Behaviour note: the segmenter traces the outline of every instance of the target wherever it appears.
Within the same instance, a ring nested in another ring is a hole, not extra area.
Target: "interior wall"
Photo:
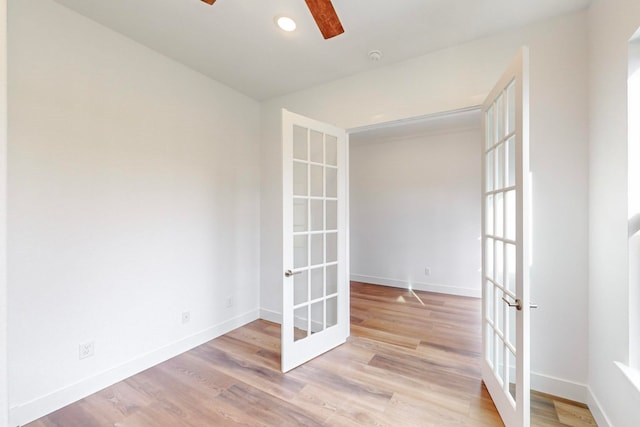
[[[578,12],[499,34],[305,90],[262,102],[261,205],[261,307],[263,316],[278,321],[281,310],[282,262],[280,251],[282,235],[281,150],[279,112],[282,107],[347,129],[438,112],[455,110],[480,104],[522,45],[530,46],[531,105],[530,154],[533,183],[531,297],[541,308],[532,314],[531,340],[532,356],[532,384],[535,389],[585,402],[587,393],[587,175],[587,113],[587,31],[586,12]]]
[[[9,1],[9,98],[8,196],[9,370],[11,425],[20,425],[258,317],[259,295],[259,140],[260,104],[79,15],[50,0]],[[94,342],[96,355],[79,361],[79,343]],[[190,322],[182,324],[182,312],[190,312]]]
[[[480,194],[482,133],[479,120],[475,129],[441,131],[435,134],[416,135],[398,140],[364,141],[350,147],[350,240],[351,279],[371,283],[476,297],[481,297],[481,254],[479,240],[481,233],[481,199]],[[425,272],[426,267],[430,269],[429,276]]]
[[[640,393],[613,362],[629,363],[629,329],[630,309],[628,304],[630,293],[628,275],[628,208],[627,204],[628,134],[627,107],[628,41],[640,25],[640,5],[637,1],[619,0],[613,1],[595,0],[589,10],[589,72],[590,114],[589,177],[589,374],[592,406],[603,408],[597,415],[598,425],[635,426],[640,418]]]

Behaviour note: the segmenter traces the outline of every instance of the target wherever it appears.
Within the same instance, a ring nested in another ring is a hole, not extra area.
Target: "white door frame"
[[[7,215],[7,105],[7,0],[0,0],[0,82],[0,385],[0,427],[8,426],[8,370],[7,366],[8,354],[7,336],[8,312],[7,261],[7,230],[6,225]]]

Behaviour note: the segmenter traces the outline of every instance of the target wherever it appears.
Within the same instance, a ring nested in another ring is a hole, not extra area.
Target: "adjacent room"
[[[636,164],[638,143],[634,117],[640,2],[617,0],[491,0],[374,2],[359,0],[253,2],[249,0],[0,0],[5,43],[0,43],[0,297],[0,426],[41,425],[395,425],[529,425],[528,411],[553,426],[577,421],[612,427],[636,427],[640,418],[640,356],[637,254]],[[285,15],[297,24],[283,31],[276,23]],[[510,199],[519,220],[509,224]]]

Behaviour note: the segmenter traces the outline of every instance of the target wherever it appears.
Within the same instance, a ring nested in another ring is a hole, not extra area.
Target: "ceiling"
[[[589,0],[332,0],[345,29],[345,33],[330,40],[323,39],[303,0],[218,0],[212,7],[199,0],[55,0],[60,3],[150,48],[182,63],[257,100],[267,99],[421,55],[534,21],[585,8]],[[292,33],[284,33],[274,25],[274,17],[287,14],[297,21],[298,29]],[[368,59],[368,52],[375,49],[383,52],[383,58],[376,63]]]

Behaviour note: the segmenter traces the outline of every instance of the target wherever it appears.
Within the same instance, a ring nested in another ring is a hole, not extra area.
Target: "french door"
[[[296,114],[282,110],[283,166],[283,310],[281,341],[281,370],[286,372],[327,351],[345,342],[349,334],[349,304],[347,210],[347,139],[345,130]]]
[[[504,422],[507,427],[528,427],[530,423],[530,389],[529,328],[530,323],[529,278],[529,205],[528,84],[528,50],[523,48],[490,93],[482,107],[484,127],[482,208],[483,212],[482,230],[483,286],[483,346],[482,377]]]

